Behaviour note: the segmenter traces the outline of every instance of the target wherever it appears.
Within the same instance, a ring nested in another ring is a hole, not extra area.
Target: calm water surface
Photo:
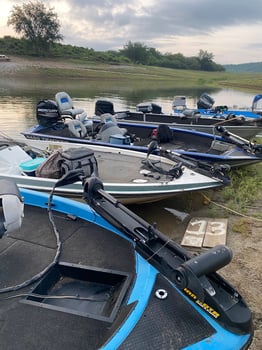
[[[225,89],[221,90],[204,91],[191,89],[189,90],[180,90],[177,86],[174,90],[142,91],[134,91],[128,87],[119,86],[114,82],[114,86],[109,82],[105,85],[101,86],[97,85],[93,86],[87,83],[69,82],[61,82],[60,86],[57,82],[30,82],[2,81],[0,76],[0,131],[11,137],[19,136],[21,131],[37,123],[35,112],[37,102],[42,99],[54,99],[55,93],[59,91],[67,91],[73,99],[76,107],[81,107],[85,109],[89,115],[94,114],[96,100],[101,98],[111,100],[114,104],[115,110],[120,110],[135,109],[137,103],[151,101],[162,106],[162,111],[167,114],[172,112],[172,102],[174,95],[183,95],[187,96],[187,104],[189,108],[194,108],[201,93],[206,92],[210,94],[215,100],[216,105],[238,106],[240,108],[250,108],[254,94]],[[190,193],[181,195],[165,201],[137,206],[134,205],[129,207],[136,212],[150,223],[157,223],[158,228],[179,242],[181,241],[185,229],[191,216],[199,216],[204,209],[202,197],[197,193]],[[186,218],[178,213],[180,212],[190,214]],[[175,215],[168,209],[174,209],[179,212]]]

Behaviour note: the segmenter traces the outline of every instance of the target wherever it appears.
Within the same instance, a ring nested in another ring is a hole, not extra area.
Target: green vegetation
[[[90,61],[84,59],[68,58],[39,58],[26,56],[26,60],[33,63],[27,66],[26,70],[20,70],[16,75],[45,79],[49,77],[60,79],[73,79],[94,81],[98,80],[112,82],[116,80],[124,85],[128,84],[128,86],[138,90],[148,89],[151,90],[164,89],[169,90],[178,87],[182,89],[200,88],[202,90],[208,89],[231,88],[235,88],[238,90],[250,91],[257,95],[262,89],[262,73],[242,73],[220,72],[208,72],[192,70],[173,69],[127,63],[123,64],[113,64]],[[9,54],[13,60],[20,57],[15,57]]]
[[[226,187],[219,191],[213,191],[212,201],[221,203],[222,207],[228,208],[233,211],[247,216],[254,202],[261,198],[262,190],[262,163],[257,163],[257,164],[246,166],[247,167],[234,168],[230,171],[231,185]],[[262,218],[262,212],[256,212],[255,216]],[[262,142],[262,138],[256,138],[256,143],[261,144]]]
[[[181,53],[173,54],[170,53],[162,54],[154,48],[148,47],[142,43],[138,42],[132,43],[134,42],[129,41],[120,52],[124,56],[128,58],[132,63],[145,65],[162,67],[188,70],[215,71],[223,71],[225,70],[223,66],[216,64],[213,60],[214,57],[213,54],[203,50],[200,50],[198,56],[190,57],[184,57]]]
[[[232,222],[231,227],[231,228],[234,233],[238,233],[244,236],[247,236],[252,234],[253,221],[252,218],[243,217],[241,218],[235,222]]]
[[[206,51],[200,50],[198,56],[190,57],[185,57],[180,53],[174,54],[168,53],[162,54],[153,48],[150,48],[141,43],[134,43],[130,42],[122,49],[118,51],[96,51],[91,48],[80,47],[53,42],[46,42],[43,38],[42,43],[38,36],[31,46],[31,40],[24,38],[18,39],[8,36],[0,38],[0,45],[3,52],[10,55],[25,55],[35,57],[39,57],[44,56],[50,58],[76,59],[86,63],[90,63],[125,64],[130,64],[143,65],[176,69],[216,72],[221,72],[225,70],[223,66],[216,64],[213,60],[213,54]]]
[[[226,187],[223,189],[222,196],[226,204],[226,206],[234,210],[242,212],[246,212],[247,208],[253,201],[257,199],[260,194],[262,179],[262,163],[237,169],[232,169],[230,173],[231,181],[231,186]]]
[[[31,1],[27,3],[23,3],[20,7],[19,5],[14,5],[9,18],[7,24],[13,26],[16,33],[21,34],[23,39],[30,43],[31,49],[34,52],[38,55],[45,55],[49,53],[54,43],[59,41],[63,39],[62,35],[59,33],[60,29],[60,26],[57,15],[52,9],[47,9],[44,3],[40,1],[31,2]]]

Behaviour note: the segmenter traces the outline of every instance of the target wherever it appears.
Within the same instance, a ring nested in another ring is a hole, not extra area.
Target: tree
[[[53,44],[62,40],[63,36],[59,33],[60,25],[57,14],[54,12],[53,8],[46,8],[42,1],[31,1],[29,3],[24,3],[20,6],[15,4],[12,9],[11,14],[8,20],[7,24],[13,26],[16,33],[21,34],[23,38],[27,40],[31,43],[33,47],[35,52],[39,55],[46,55],[50,50]]]
[[[213,61],[214,55],[211,53],[206,52],[208,51],[200,50],[198,56],[198,57],[200,64],[200,69],[206,71],[212,71],[213,69]]]
[[[129,41],[124,47],[121,51],[122,54],[128,58],[134,63],[141,64],[147,64],[149,57],[149,48],[145,45],[143,43],[137,42],[132,43],[134,42]]]

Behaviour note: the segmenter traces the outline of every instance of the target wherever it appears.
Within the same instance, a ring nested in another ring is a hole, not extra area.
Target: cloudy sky
[[[121,49],[129,41],[142,43],[147,46],[155,48],[162,53],[182,53],[185,57],[197,56],[200,49],[213,53],[215,62],[221,64],[256,62],[262,62],[262,0],[256,0],[138,0],[58,0],[54,1],[44,1],[47,7],[52,7],[57,14],[61,25],[61,33],[64,37],[63,43],[92,48],[97,51],[116,50]],[[28,1],[1,0],[0,23],[0,37],[7,35],[16,36],[11,28],[6,25],[11,10],[14,4],[18,5]]]

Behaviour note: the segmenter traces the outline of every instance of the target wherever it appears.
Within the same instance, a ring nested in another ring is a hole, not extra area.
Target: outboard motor
[[[49,100],[42,100],[38,102],[36,110],[36,115],[39,125],[43,126],[44,127],[50,127],[55,124],[56,124],[59,119],[61,119],[61,116],[57,105],[55,101]]]
[[[197,108],[200,109],[211,109],[215,101],[214,100],[209,94],[205,93],[203,93],[200,97],[197,103]]]
[[[113,103],[109,101],[105,100],[97,100],[95,106],[95,115],[100,116],[100,115],[108,113],[113,115],[115,114],[114,109]]]
[[[146,102],[144,103],[140,103],[137,105],[136,106],[136,110],[137,112],[161,114],[162,112],[162,107],[155,103],[150,102]]]
[[[0,182],[0,237],[1,239],[4,235],[14,231],[20,228],[22,223],[22,219],[24,215],[24,204],[21,196],[18,189],[17,185],[13,182],[8,180],[2,179]]]

